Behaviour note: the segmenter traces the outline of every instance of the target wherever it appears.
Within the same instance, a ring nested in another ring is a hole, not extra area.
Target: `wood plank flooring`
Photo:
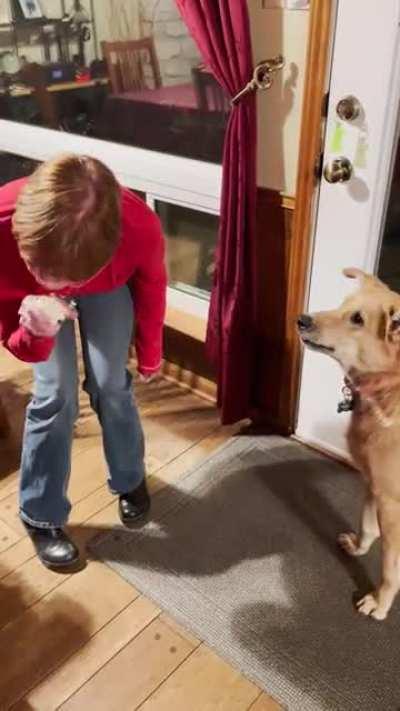
[[[0,444],[0,710],[75,711],[89,709],[96,711],[252,711],[279,711],[279,705],[170,618],[113,571],[98,561],[90,561],[82,572],[69,577],[48,571],[38,561],[19,521],[17,510],[18,464],[24,409],[31,385],[30,370],[3,351],[0,355],[0,379],[5,409],[10,421],[10,434]],[[200,462],[231,435],[233,430],[221,427],[213,404],[165,379],[146,386],[137,384],[136,395],[146,435],[149,484],[153,493],[166,486],[171,486],[190,468]],[[105,485],[105,471],[98,425],[83,395],[73,448],[70,494],[74,504],[69,527],[82,550],[94,534],[117,523],[116,502]]]

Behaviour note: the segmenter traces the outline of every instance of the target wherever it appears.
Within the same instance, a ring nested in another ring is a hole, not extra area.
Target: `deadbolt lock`
[[[343,120],[348,121],[353,121],[360,115],[361,111],[361,105],[357,98],[353,96],[349,95],[340,100],[337,105],[336,108],[337,115]]]

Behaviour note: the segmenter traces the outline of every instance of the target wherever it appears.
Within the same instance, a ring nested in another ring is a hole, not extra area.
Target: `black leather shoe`
[[[150,498],[145,479],[144,479],[140,485],[130,493],[126,494],[120,495],[119,500],[119,513],[122,523],[127,526],[133,525],[142,520],[148,512],[150,508]]]
[[[49,568],[68,570],[78,567],[80,560],[79,550],[66,534],[61,528],[49,529],[35,527],[23,522],[34,546],[37,554],[42,563]]]

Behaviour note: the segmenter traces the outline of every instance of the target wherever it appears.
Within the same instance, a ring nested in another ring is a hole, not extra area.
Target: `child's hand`
[[[56,336],[62,324],[66,320],[75,320],[77,317],[77,311],[66,302],[61,299],[54,296],[27,296],[22,302],[19,311],[20,321],[20,325],[24,327],[32,334],[37,337],[50,338]]]

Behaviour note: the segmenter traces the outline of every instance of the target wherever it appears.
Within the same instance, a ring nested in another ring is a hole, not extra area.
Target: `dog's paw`
[[[349,555],[354,556],[358,556],[363,555],[363,551],[359,548],[359,539],[357,535],[353,532],[347,532],[339,535],[337,539],[338,545]]]
[[[373,594],[368,594],[358,601],[356,605],[359,613],[363,614],[363,615],[372,617],[377,620],[381,621],[385,619],[387,615],[387,611],[380,607],[376,598]]]

